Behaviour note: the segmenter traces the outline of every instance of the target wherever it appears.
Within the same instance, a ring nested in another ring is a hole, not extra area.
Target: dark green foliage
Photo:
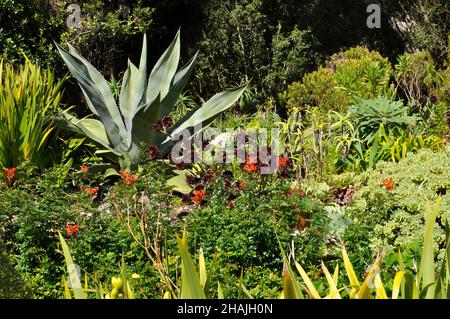
[[[3,244],[0,247],[0,299],[23,299],[29,297],[29,292],[24,283],[23,280],[8,260],[8,256],[9,255],[5,254]]]
[[[266,11],[264,0],[252,1],[212,1],[206,6],[204,31],[206,36],[200,43],[200,50],[201,54],[199,63],[198,80],[195,90],[201,92],[210,92],[227,84],[238,82],[242,79],[249,81],[255,86],[255,91],[259,99],[272,95],[292,81],[300,78],[303,73],[316,63],[316,55],[312,50],[314,43],[314,36],[307,30],[301,30],[296,27],[285,27],[280,24],[275,24],[271,19],[272,12]]]
[[[32,293],[29,297],[46,298],[63,298],[62,277],[65,273],[64,258],[58,244],[58,230],[64,236],[70,245],[75,262],[80,267],[84,279],[84,272],[89,273],[89,281],[109,282],[111,276],[116,274],[123,253],[130,272],[140,274],[145,288],[141,295],[157,298],[160,292],[155,288],[159,285],[159,280],[143,251],[134,243],[123,223],[117,219],[113,208],[107,204],[101,204],[80,187],[100,187],[98,195],[108,189],[98,184],[93,176],[83,177],[72,170],[66,175],[56,167],[42,176],[35,179],[21,180],[22,185],[17,188],[1,189],[0,194],[0,241],[5,244],[5,253],[10,256],[11,264],[23,278]],[[70,237],[66,232],[66,224],[79,225],[78,234]],[[74,185],[63,181],[71,179]]]
[[[427,0],[405,0],[401,1],[389,0],[382,0],[381,2],[384,9],[392,15],[392,21],[395,26],[397,31],[406,43],[408,50],[413,52],[419,50],[428,51],[440,65],[444,64],[447,56],[447,38],[450,33],[450,3],[446,0],[429,1]]]
[[[57,38],[62,31],[64,21],[62,18],[58,19],[57,15],[49,1],[43,0],[2,0],[0,4],[0,19],[1,23],[0,30],[0,56],[11,62],[18,62],[23,60],[22,51],[28,55],[38,59],[43,63],[52,64],[57,56],[56,52],[53,48],[52,38]]]

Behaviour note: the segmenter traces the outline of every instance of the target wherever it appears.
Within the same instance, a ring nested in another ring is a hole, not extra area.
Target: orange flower
[[[245,163],[243,166],[243,170],[248,173],[256,172],[257,170],[257,165],[254,163]]]
[[[89,169],[89,166],[85,165],[83,165],[80,167],[81,171],[84,171],[82,172],[87,173]]]
[[[287,166],[289,162],[289,159],[286,157],[280,157],[278,160],[279,167],[283,168]]]
[[[9,181],[13,181],[15,177],[16,168],[15,167],[11,168],[7,168],[5,167],[3,168],[6,173],[6,177]]]
[[[132,174],[126,171],[122,170],[118,173],[120,173],[122,179],[127,186],[130,186],[138,182],[138,177],[136,174]]]
[[[247,188],[247,183],[244,181],[240,181],[238,187],[240,190],[246,190]]]
[[[79,226],[78,224],[73,225],[67,224],[66,227],[66,233],[67,237],[72,237],[78,234],[78,230]]]
[[[383,184],[388,190],[392,190],[395,189],[396,185],[391,183],[393,183],[393,178],[387,178],[383,180]]]
[[[194,191],[194,198],[193,196],[192,201],[196,204],[197,204],[204,200],[206,197],[205,191],[202,189]]]
[[[297,194],[301,197],[304,197],[305,195],[305,194],[301,188],[300,186],[298,189],[291,188],[288,192],[284,193],[286,194],[284,195],[291,196],[295,194]]]
[[[92,196],[94,196],[98,193],[98,189],[96,188],[86,188],[85,191]]]

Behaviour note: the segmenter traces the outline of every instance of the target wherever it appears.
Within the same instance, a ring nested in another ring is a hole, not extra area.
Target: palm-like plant
[[[77,80],[82,90],[88,105],[95,118],[88,118],[78,119],[66,112],[63,113],[71,129],[85,135],[117,158],[122,169],[130,169],[140,161],[140,145],[158,145],[162,155],[168,154],[173,142],[170,137],[185,129],[192,130],[196,125],[210,121],[216,116],[230,107],[239,99],[246,86],[224,91],[214,96],[200,107],[186,115],[164,134],[152,130],[152,125],[170,114],[192,73],[197,54],[182,68],[177,72],[180,56],[180,32],[178,32],[173,41],[157,62],[147,79],[147,42],[144,36],[139,68],[130,61],[123,78],[118,104],[114,97],[109,84],[95,68],[69,45],[67,51],[57,45],[60,53],[71,73]]]
[[[382,126],[388,131],[394,128],[403,128],[410,125],[414,125],[419,118],[407,115],[409,109],[400,101],[391,101],[383,96],[376,99],[368,100],[358,99],[358,103],[351,107],[350,110],[351,115],[357,124],[356,132],[359,138],[364,139],[370,143],[373,139],[374,135],[380,128]]]

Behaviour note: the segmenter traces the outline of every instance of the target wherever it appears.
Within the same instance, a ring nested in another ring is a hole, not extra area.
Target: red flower
[[[84,171],[82,172],[87,173],[89,169],[89,166],[85,165],[83,165],[80,167],[81,171]]]
[[[157,146],[155,145],[149,145],[147,149],[148,154],[151,160],[152,159],[156,159],[160,152]]]
[[[152,127],[153,131],[156,132],[161,132],[163,128],[163,125],[161,121],[157,121],[159,122],[154,123]]]
[[[300,197],[304,197],[305,195],[305,194],[301,188],[300,187],[297,189],[292,188],[287,192],[284,194],[287,196],[291,196],[295,194],[296,192]]]
[[[245,163],[242,164],[241,167],[242,170],[248,173],[252,173],[257,171],[258,169],[257,158],[252,156],[248,156],[245,160]]]
[[[138,177],[136,174],[132,174],[126,171],[123,170],[119,171],[119,172],[123,181],[124,181],[125,185],[130,186],[138,182]]]
[[[395,189],[396,185],[394,184],[393,183],[393,178],[387,178],[383,180],[383,184],[388,190],[392,190]]]
[[[98,188],[85,188],[85,191],[92,196],[95,196],[98,192]]]
[[[204,200],[206,197],[205,191],[202,189],[194,191],[194,197],[192,199],[193,202],[197,204]]]
[[[173,121],[172,117],[168,116],[166,116],[162,119],[162,123],[165,128],[168,128],[172,126],[173,125]]]
[[[243,170],[248,173],[256,172],[257,170],[257,165],[253,163],[245,163],[243,166]]]
[[[279,167],[283,168],[287,166],[289,163],[289,159],[286,157],[281,157],[278,159],[278,163]]]
[[[230,200],[226,202],[226,206],[231,207],[229,208],[234,208],[235,206],[235,204]]]
[[[72,237],[78,235],[79,225],[77,224],[73,225],[67,224],[66,227],[66,233],[67,237]]]
[[[11,168],[7,168],[5,167],[3,168],[6,173],[6,177],[11,183],[14,179],[15,177],[16,168],[15,167]]]

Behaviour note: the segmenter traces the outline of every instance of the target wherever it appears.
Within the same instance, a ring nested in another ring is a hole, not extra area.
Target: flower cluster
[[[147,148],[147,152],[150,159],[156,159],[158,156],[160,152],[158,147],[155,145],[149,145]]]
[[[289,173],[291,168],[291,164],[290,160],[286,157],[279,157],[278,160],[278,170],[279,174],[285,176]]]
[[[15,175],[16,169],[15,167],[11,168],[8,168],[4,167],[3,170],[4,170],[6,174],[6,178],[11,182],[15,179]]]
[[[199,204],[201,202],[206,198],[206,194],[204,190],[203,189],[199,189],[194,191],[194,198],[193,196],[192,200],[195,204]]]
[[[85,165],[82,165],[80,168],[82,172],[87,173],[89,170],[89,166]]]
[[[287,192],[284,194],[289,197],[295,195],[297,195],[301,197],[304,197],[305,195],[304,191],[300,188],[300,187],[296,189],[292,188]]]
[[[393,183],[393,178],[387,178],[383,180],[383,185],[387,188],[385,189],[391,190],[395,189],[396,185],[394,184]]]
[[[165,116],[162,120],[158,121],[157,122],[153,124],[152,128],[154,132],[160,132],[169,128],[173,125],[173,119],[169,116]]]
[[[73,225],[67,224],[66,227],[66,236],[70,238],[70,237],[74,237],[74,236],[78,235],[79,227],[79,225],[77,224]]]
[[[98,188],[85,188],[85,191],[92,196],[93,196],[97,195],[98,191]]]
[[[258,169],[257,159],[254,157],[246,157],[246,158],[245,162],[241,165],[241,169],[246,172],[248,173],[252,173],[257,171]]]
[[[130,186],[138,182],[138,178],[137,174],[132,174],[127,171],[123,170],[119,171],[121,178],[125,184],[125,185]]]

